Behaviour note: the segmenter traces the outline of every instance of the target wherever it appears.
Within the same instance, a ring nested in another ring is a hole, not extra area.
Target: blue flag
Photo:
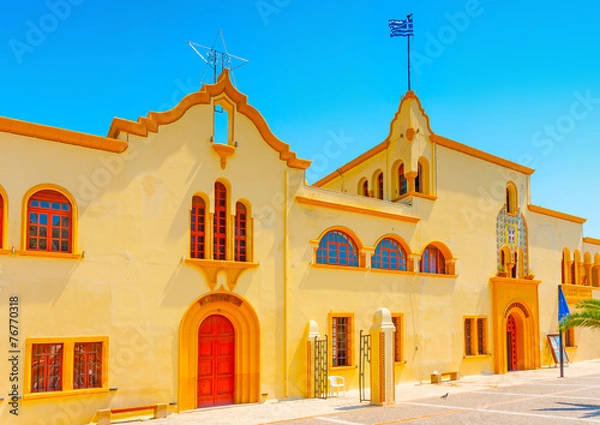
[[[406,37],[404,36],[409,36],[414,35],[412,14],[407,16],[407,19],[403,20],[390,19],[389,21],[390,33],[390,37],[401,36]]]
[[[563,291],[561,286],[559,286],[559,302],[558,315],[558,319],[559,325],[565,316],[566,316],[571,313],[570,312],[569,307],[564,296]]]

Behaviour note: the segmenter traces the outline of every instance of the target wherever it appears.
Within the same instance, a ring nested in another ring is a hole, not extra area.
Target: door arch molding
[[[539,337],[537,334],[537,324],[531,307],[523,300],[518,300],[509,304],[505,310],[500,323],[501,343],[500,349],[495,351],[499,358],[496,364],[499,370],[496,373],[506,373],[508,370],[508,354],[507,329],[509,317],[513,316],[517,334],[516,340],[518,356],[517,361],[517,370],[523,370],[536,369],[539,365]]]
[[[228,319],[234,327],[235,337],[235,348],[234,403],[258,402],[259,398],[260,378],[259,374],[260,362],[260,334],[258,318],[252,306],[243,298],[224,290],[220,290],[200,297],[190,306],[184,314],[181,322],[179,336],[179,372],[178,411],[188,410],[197,408],[198,348],[198,330],[203,321],[211,315],[221,315]]]

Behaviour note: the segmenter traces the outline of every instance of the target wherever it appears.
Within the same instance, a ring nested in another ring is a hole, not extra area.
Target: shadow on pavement
[[[586,419],[600,416],[600,405],[596,404],[569,403],[567,402],[557,402],[557,404],[570,407],[559,407],[551,408],[535,409],[538,411],[588,411],[589,413],[582,417]]]

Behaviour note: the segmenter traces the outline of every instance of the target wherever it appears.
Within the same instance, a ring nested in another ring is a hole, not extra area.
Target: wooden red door
[[[518,369],[517,344],[517,330],[516,323],[514,317],[510,315],[507,321],[506,333],[507,343],[507,349],[508,371],[514,371]]]
[[[199,328],[198,335],[198,394],[197,399],[198,407],[204,407],[234,403],[234,360],[235,346],[234,339],[235,335],[233,326],[228,319],[220,315],[213,315],[204,320]]]

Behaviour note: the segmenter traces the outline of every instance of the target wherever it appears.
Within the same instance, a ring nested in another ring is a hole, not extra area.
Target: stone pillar
[[[319,338],[318,326],[315,320],[310,320],[308,324],[307,343],[307,383],[306,394],[307,398],[312,398],[315,396],[314,391],[314,367],[315,345],[315,338]]]
[[[392,321],[390,311],[385,308],[380,308],[375,312],[372,326],[370,330],[371,340],[371,404],[378,405],[390,405],[395,404],[395,381],[394,358],[394,337],[395,327]]]

